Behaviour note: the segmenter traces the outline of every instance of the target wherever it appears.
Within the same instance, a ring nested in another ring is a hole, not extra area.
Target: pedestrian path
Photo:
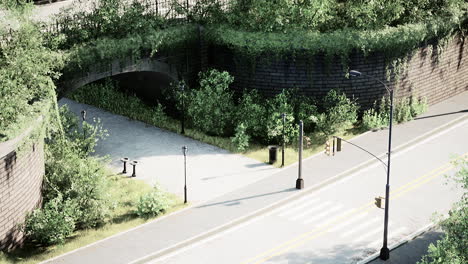
[[[134,121],[122,116],[115,115],[98,108],[63,98],[58,104],[67,106],[79,117],[82,110],[86,110],[86,117],[91,123],[94,118],[99,118],[103,126],[109,132],[109,137],[97,143],[95,155],[109,156],[111,161],[110,165],[116,173],[123,171],[123,165],[120,159],[124,157],[138,161],[136,179],[142,180],[151,185],[158,183],[168,191],[182,197],[185,184],[183,146],[188,146],[187,161],[187,178],[188,200],[193,204],[212,199],[219,196],[260,180],[280,170],[272,166],[237,154],[233,154],[220,148],[193,140],[187,137],[148,125],[138,121]],[[127,168],[127,176],[132,175],[132,168]]]
[[[323,153],[304,160],[303,173],[306,189],[301,191],[294,189],[298,171],[297,164],[277,171],[272,171],[269,176],[177,213],[105,240],[101,242],[54,259],[49,263],[144,263],[207,238],[227,229],[237,226],[258,216],[273,212],[279,217],[290,217],[292,221],[310,221],[306,225],[316,225],[325,219],[352,208],[347,207],[346,200],[336,194],[337,199],[330,197],[326,199],[320,196],[321,191],[330,188],[339,181],[345,181],[358,171],[374,166],[383,166],[371,157],[349,145],[343,144],[343,151],[333,157],[325,156]],[[430,137],[434,134],[462,122],[468,122],[468,91],[443,102],[433,106],[422,116],[411,122],[395,126],[393,132],[393,154],[401,153],[413,145]],[[351,140],[356,144],[379,156],[385,157],[388,140],[388,130],[383,130],[376,132],[370,132]],[[362,230],[348,236],[357,241],[365,247],[379,241],[378,227],[377,223],[369,222],[373,218],[370,212],[365,218],[360,218],[358,213],[352,220],[359,224],[367,224],[370,235]],[[300,217],[287,212],[294,210],[302,213],[309,208],[302,204],[300,199],[312,193],[316,194],[311,205],[316,207],[327,201],[334,206],[343,206],[340,210],[325,212],[324,210]],[[400,236],[405,234],[405,226],[400,226],[398,222],[392,223],[393,230],[399,230]],[[333,232],[341,234],[349,227],[337,227]],[[206,167],[219,167],[216,162],[207,163]],[[287,202],[295,202],[296,208],[303,205],[302,209],[295,209]],[[276,211],[287,203],[289,209]],[[381,190],[375,190],[375,196],[382,196]],[[352,198],[360,199],[360,193],[356,192]],[[382,168],[382,175],[375,176],[385,178],[385,170]],[[360,239],[357,234],[367,236]]]

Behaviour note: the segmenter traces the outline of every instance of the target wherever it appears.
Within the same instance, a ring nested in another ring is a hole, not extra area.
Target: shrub
[[[260,96],[257,90],[253,90],[249,91],[244,91],[237,108],[236,115],[236,120],[238,124],[242,123],[245,127],[245,130],[247,134],[256,139],[262,141],[266,141],[267,137],[266,114],[265,100]]]
[[[200,90],[192,90],[191,100],[187,107],[189,117],[191,118],[194,126],[198,129],[210,135],[227,135],[232,133],[233,127],[232,120],[234,108],[232,93],[229,89],[229,85],[233,82],[233,77],[230,76],[228,72],[220,72],[215,69],[199,74],[200,80]]]
[[[24,226],[24,230],[27,237],[32,240],[44,245],[48,245],[60,243],[63,243],[68,236],[71,235],[74,230],[75,226],[74,212],[75,208],[74,203],[68,200],[64,201],[60,195],[45,204],[43,209],[37,209],[27,216]]]
[[[241,123],[236,127],[235,131],[235,135],[232,139],[232,141],[236,146],[238,151],[244,151],[248,148],[249,144],[250,137],[246,132],[247,127],[243,124],[245,123]]]
[[[165,192],[156,185],[151,191],[141,196],[137,205],[136,214],[140,216],[150,217],[160,215],[158,214],[163,213],[172,205],[170,200]]]
[[[388,123],[388,118],[382,115],[377,111],[375,109],[371,108],[372,109],[365,110],[363,114],[362,121],[362,128],[366,130],[381,129],[379,128],[385,127]]]
[[[357,111],[359,107],[355,101],[347,98],[345,94],[341,93],[336,90],[330,90],[323,100],[323,104],[324,112],[316,115],[312,115],[309,119],[316,124],[316,128],[326,137],[330,136],[344,129],[349,127],[355,123],[357,119]]]
[[[104,168],[100,160],[93,157],[83,157],[71,141],[64,141],[58,140],[51,144],[46,145],[46,172],[45,179],[47,184],[44,187],[44,197],[46,201],[55,199],[58,195],[62,195],[65,200],[70,200],[76,203],[77,207],[75,213],[76,225],[83,228],[96,226],[103,223],[109,215],[109,204],[107,188],[108,184]]]

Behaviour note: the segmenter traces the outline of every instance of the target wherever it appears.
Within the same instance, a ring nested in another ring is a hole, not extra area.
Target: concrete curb
[[[390,251],[392,251],[397,248],[405,244],[419,236],[433,229],[436,225],[433,223],[431,223],[418,230],[407,236],[403,239],[393,244],[389,247]],[[380,254],[379,251],[368,257],[356,263],[357,264],[366,264],[378,258]]]

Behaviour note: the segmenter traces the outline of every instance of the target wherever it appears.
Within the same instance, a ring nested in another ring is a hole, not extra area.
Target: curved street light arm
[[[345,142],[346,142],[362,150],[375,158],[381,162],[385,167],[386,168],[387,168],[387,164],[380,158],[374,154],[363,148],[355,144],[340,137],[336,136],[333,137],[338,138]]]

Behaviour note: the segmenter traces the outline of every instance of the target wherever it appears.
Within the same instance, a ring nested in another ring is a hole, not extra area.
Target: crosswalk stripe
[[[373,218],[368,221],[364,222],[357,226],[356,226],[352,229],[342,234],[341,237],[347,237],[358,232],[363,229],[370,225],[374,224],[375,222],[379,221],[380,218],[378,217],[374,217],[376,218]]]
[[[331,204],[333,204],[329,201],[327,201],[323,203],[318,205],[317,206],[304,211],[300,213],[295,215],[295,216],[289,219],[294,221],[304,216],[312,213],[330,205]]]
[[[334,226],[334,227],[328,230],[330,232],[335,232],[343,228],[348,226],[357,221],[365,217],[370,213],[366,212],[364,213],[359,214],[347,221]]]
[[[395,237],[406,231],[408,229],[405,227],[400,227],[393,232],[389,232],[388,240],[390,241],[391,240],[397,238]],[[368,244],[367,248],[374,248],[378,246],[382,243],[382,239],[378,239],[378,240],[372,242]]]
[[[375,229],[360,236],[351,243],[358,243],[378,233],[382,233],[383,231],[383,226],[380,226]]]
[[[332,207],[327,210],[313,216],[309,218],[302,223],[306,224],[311,223],[311,222],[316,221],[325,217],[333,213],[342,209],[343,207],[343,205],[337,205],[334,207]]]
[[[316,198],[311,200],[310,200],[303,203],[295,206],[288,205],[283,208],[288,210],[283,212],[277,215],[284,217],[292,214],[300,209],[301,209],[307,206],[313,206],[311,205],[320,201],[320,199]]]

